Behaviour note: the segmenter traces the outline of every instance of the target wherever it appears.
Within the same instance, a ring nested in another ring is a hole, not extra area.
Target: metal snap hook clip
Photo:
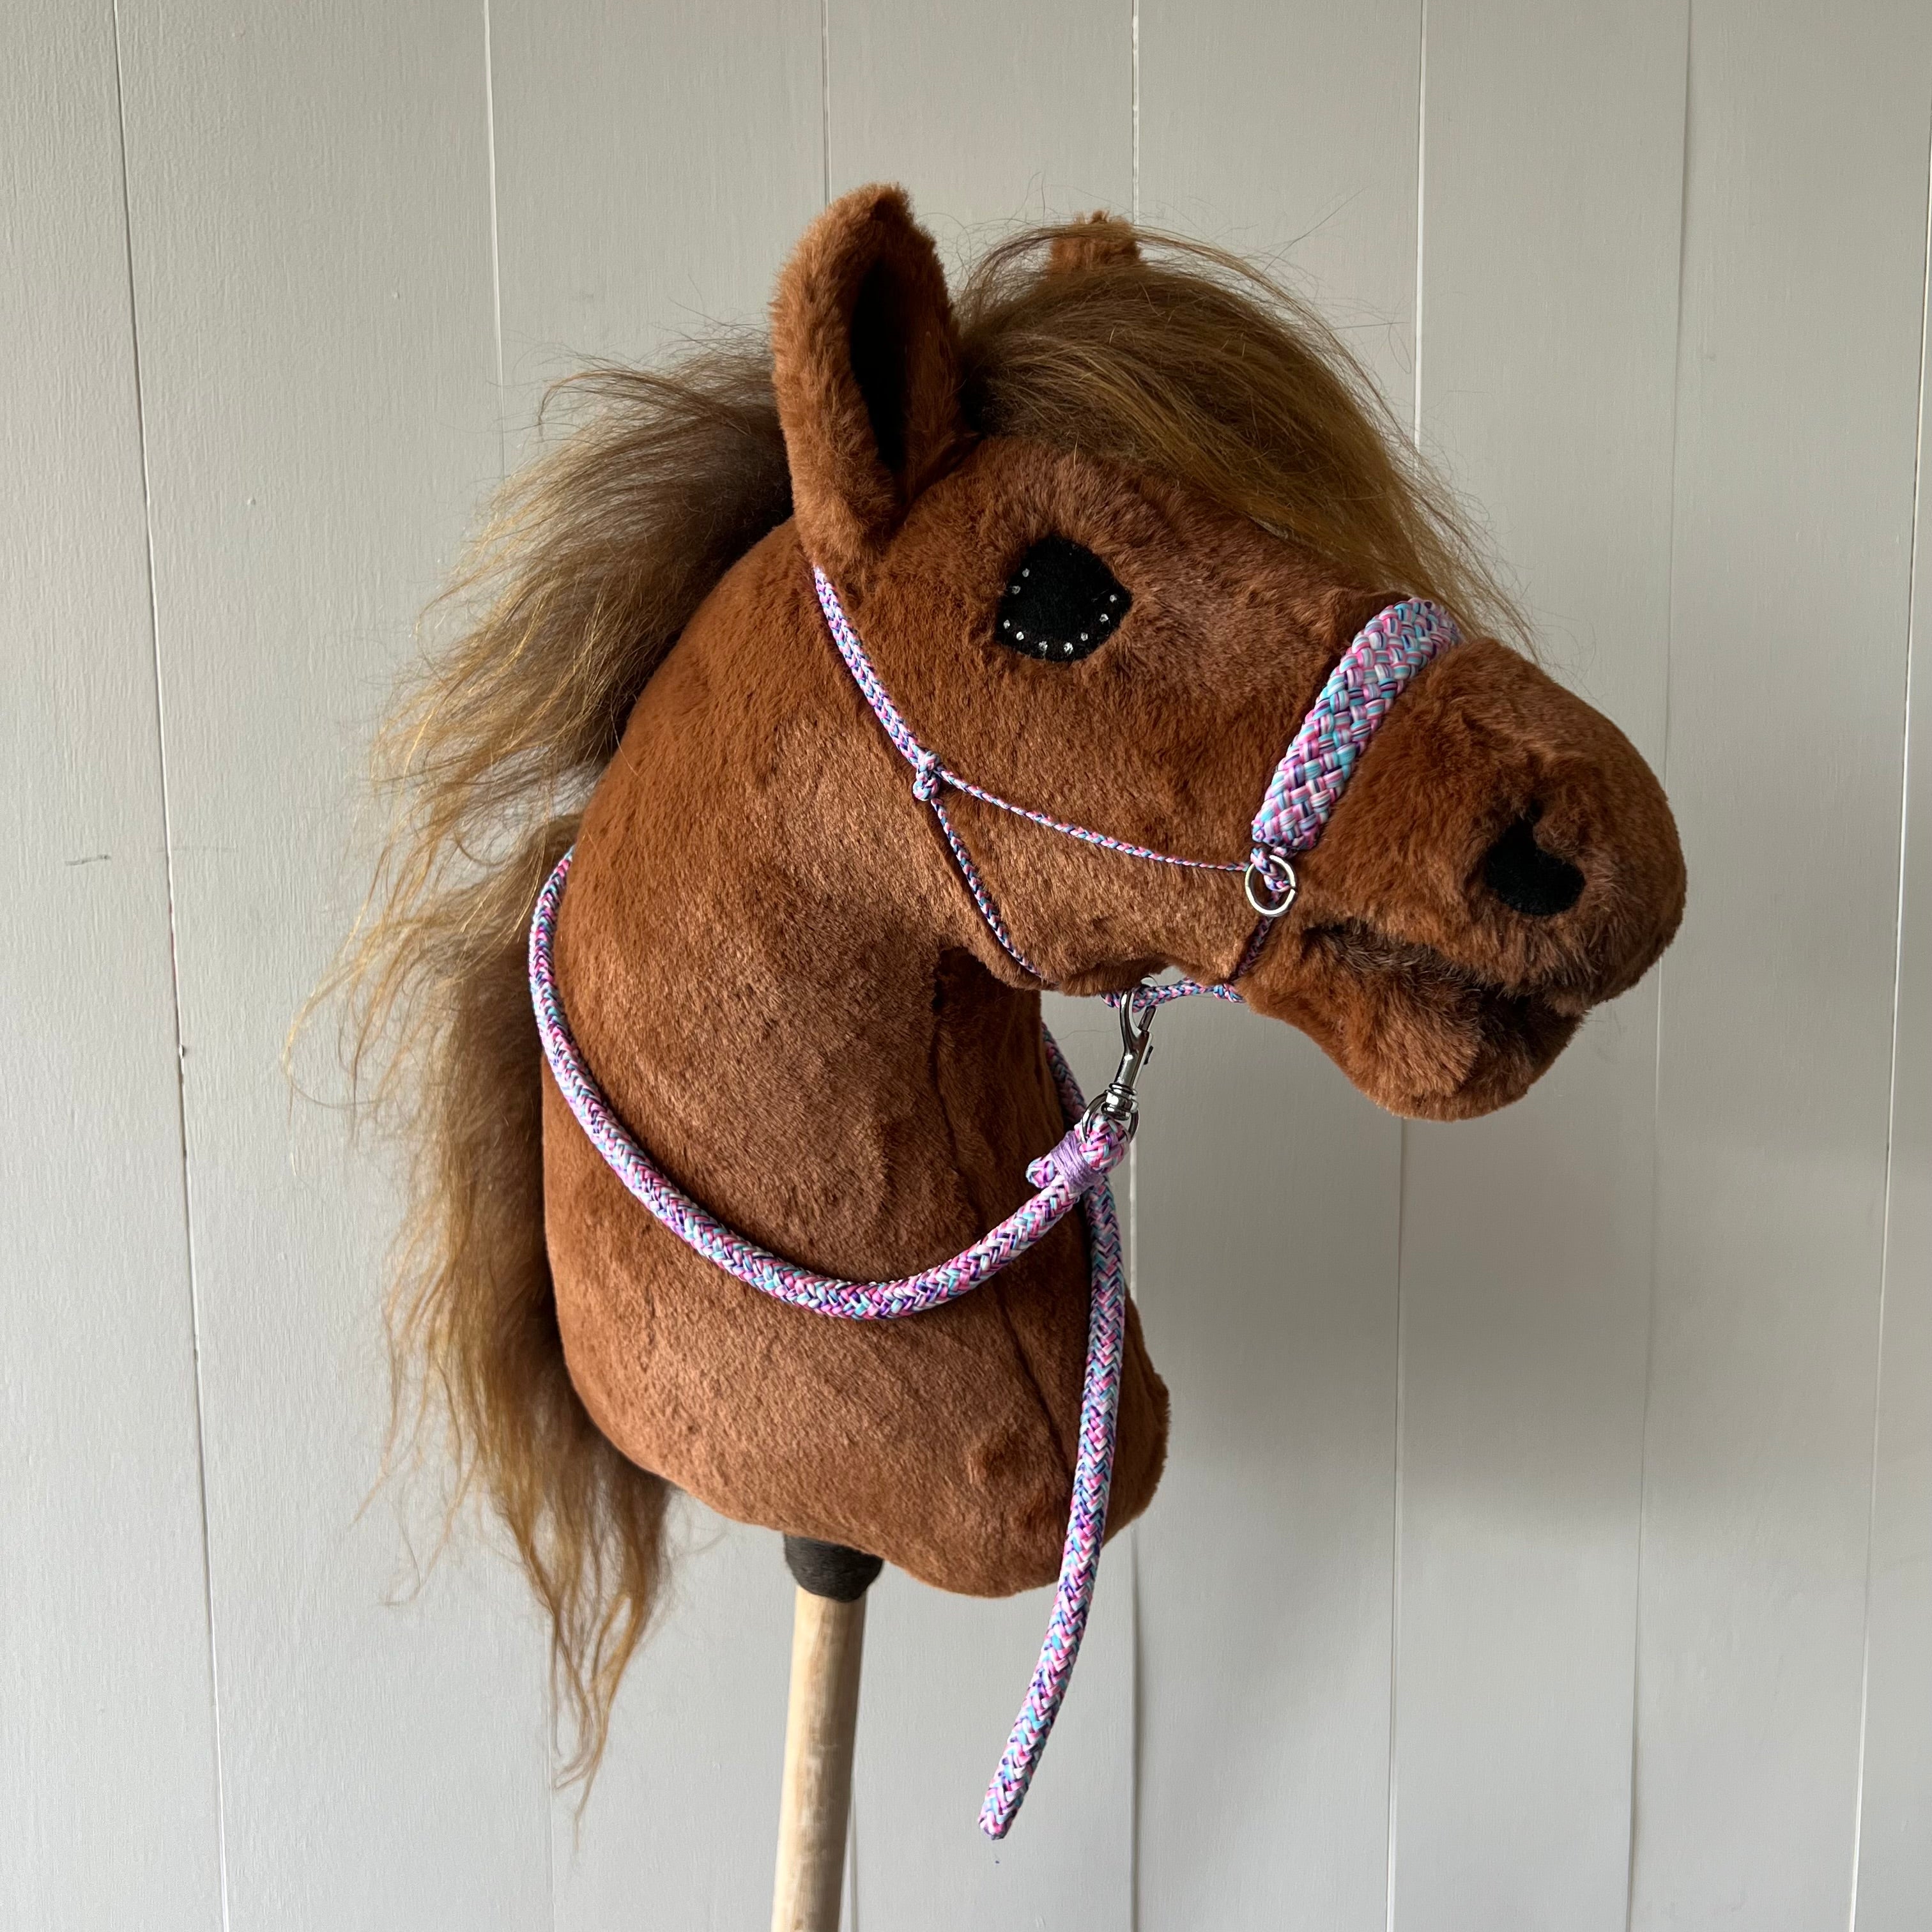
[[[1144,982],[1120,1000],[1118,1009],[1122,1042],[1121,1058],[1112,1081],[1088,1107],[1082,1124],[1103,1120],[1125,1131],[1130,1138],[1138,1128],[1138,1106],[1135,1089],[1141,1072],[1151,1057],[1153,1024],[1160,1005],[1147,997],[1151,989]]]

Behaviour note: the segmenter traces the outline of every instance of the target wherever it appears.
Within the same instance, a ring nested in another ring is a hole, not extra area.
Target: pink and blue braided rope
[[[1088,1621],[1105,1531],[1117,1421],[1126,1294],[1116,1214],[1106,1176],[1125,1156],[1130,1132],[1104,1118],[1088,1120],[1078,1088],[1049,1034],[1044,1041],[1070,1126],[1060,1141],[1027,1172],[1037,1192],[1011,1215],[967,1250],[914,1275],[889,1282],[856,1282],[820,1274],[777,1256],[724,1225],[668,1178],[618,1118],[584,1060],[567,1023],[552,956],[557,914],[572,861],[567,853],[540,892],[530,931],[529,976],[544,1054],[562,1095],[593,1146],[638,1200],[669,1231],[744,1284],[792,1306],[848,1320],[893,1319],[921,1312],[959,1298],[1027,1251],[1081,1202],[1088,1221],[1091,1289],[1088,1350],[1071,1506],[1058,1585],[1039,1663],[982,1808],[980,1827],[991,1838],[1003,1838],[1019,1809],[1064,1696]]]
[[[1460,641],[1460,631],[1447,611],[1429,599],[1411,599],[1387,607],[1355,635],[1311,708],[1273,776],[1251,830],[1257,862],[1270,850],[1305,852],[1316,843],[1363,751],[1410,680],[1443,650]]]

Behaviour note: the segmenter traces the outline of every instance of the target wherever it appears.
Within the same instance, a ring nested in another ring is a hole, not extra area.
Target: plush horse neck
[[[580,1043],[624,1118],[701,1199],[749,1234],[826,1271],[875,1276],[916,1268],[956,1226],[972,1233],[1016,1193],[1017,1166],[1042,1149],[1016,1136],[1016,1123],[1054,1116],[1040,1046],[1037,996],[998,980],[980,962],[976,914],[922,841],[880,835],[880,794],[904,788],[830,650],[794,536],[782,531],[739,568],[647,689],[619,761],[586,814],[557,952]]]
[[[726,1222],[794,1260],[856,1279],[905,1274],[968,1244],[1025,1197],[1024,1167],[1059,1138],[1064,1124],[1042,1046],[1037,994],[998,977],[1003,962],[828,640],[795,534],[777,531],[731,573],[644,694],[619,757],[586,814],[557,936],[557,968],[580,1046],[618,1114],[668,1173]],[[700,1495],[862,1548],[883,1494],[897,1484],[932,1512],[893,1560],[943,1586],[994,1593],[1051,1577],[1058,1563],[1084,1356],[1088,1262],[1077,1217],[974,1296],[917,1324],[952,1327],[957,1343],[934,1355],[897,1324],[854,1330],[766,1302],[714,1272],[634,1209],[551,1092],[546,1097],[547,1216],[570,1370],[598,1426],[636,1460]],[[1164,1450],[1166,1401],[1130,1322],[1112,1516],[1118,1526],[1144,1505]],[[829,1482],[800,1416],[812,1415],[827,1453],[862,1440],[867,1466]],[[988,1486],[1008,1499],[988,1513]]]

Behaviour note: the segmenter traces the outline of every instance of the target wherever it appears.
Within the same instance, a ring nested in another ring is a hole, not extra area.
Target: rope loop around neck
[[[624,1125],[592,1073],[568,1025],[556,976],[554,953],[556,920],[574,854],[566,853],[538,896],[529,934],[529,979],[543,1051],[559,1091],[592,1144],[629,1192],[668,1231],[746,1286],[793,1306],[846,1320],[897,1319],[937,1309],[968,1292],[1036,1245],[1078,1204],[1088,1222],[1090,1297],[1078,1449],[1059,1582],[1040,1660],[981,1810],[980,1828],[992,1838],[1004,1838],[1021,1807],[1066,1693],[1088,1618],[1106,1528],[1125,1340],[1126,1282],[1115,1210],[1106,1176],[1127,1156],[1130,1130],[1087,1114],[1081,1090],[1050,1034],[1042,1032],[1067,1126],[1060,1140],[1028,1171],[1037,1192],[970,1247],[903,1279],[863,1283],[824,1275],[776,1256],[723,1223],[670,1180]]]

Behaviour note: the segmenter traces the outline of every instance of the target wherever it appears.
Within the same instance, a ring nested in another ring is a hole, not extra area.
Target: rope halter
[[[1250,829],[1250,851],[1244,861],[1186,858],[1114,837],[1013,802],[956,773],[918,738],[889,694],[823,569],[813,568],[815,590],[829,632],[853,680],[889,738],[913,770],[912,795],[932,810],[961,876],[994,939],[1023,971],[1046,985],[1048,978],[1021,950],[946,807],[945,793],[955,791],[1070,838],[1141,860],[1193,870],[1240,874],[1247,902],[1259,919],[1232,977],[1238,980],[1251,968],[1274,922],[1292,908],[1299,890],[1293,857],[1316,844],[1364,748],[1410,680],[1442,650],[1460,641],[1460,631],[1447,611],[1430,599],[1403,600],[1385,608],[1357,634],[1335,666],[1274,772]],[[1236,998],[1231,985],[1208,987],[1185,980],[1185,989]]]

